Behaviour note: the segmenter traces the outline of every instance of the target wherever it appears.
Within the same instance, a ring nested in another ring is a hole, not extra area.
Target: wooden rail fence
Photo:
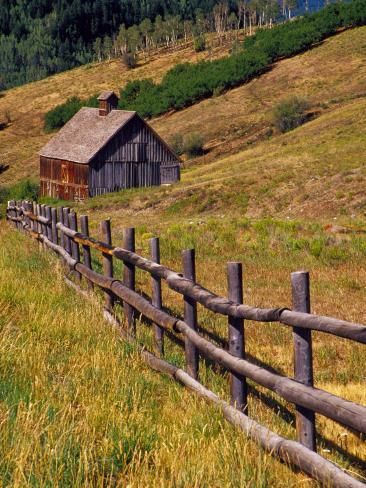
[[[310,298],[309,273],[302,271],[291,274],[293,310],[282,308],[267,309],[251,307],[243,304],[242,263],[232,262],[227,264],[228,298],[218,296],[196,282],[194,250],[185,250],[182,257],[183,273],[178,273],[160,263],[159,238],[150,239],[151,260],[135,253],[135,233],[133,228],[123,229],[123,247],[112,246],[110,220],[102,221],[101,228],[104,241],[97,240],[89,236],[88,216],[79,217],[68,208],[53,208],[35,203],[9,201],[7,209],[7,218],[19,229],[36,239],[41,247],[51,249],[61,257],[72,275],[74,285],[80,289],[80,283],[84,279],[89,292],[97,285],[104,291],[104,308],[106,317],[115,322],[113,311],[116,300],[122,303],[128,327],[122,331],[127,340],[134,340],[137,315],[149,319],[153,324],[156,356],[142,348],[142,355],[151,367],[168,374],[221,408],[225,417],[268,451],[287,463],[294,465],[323,484],[338,487],[360,487],[366,485],[316,453],[316,437],[315,414],[321,414],[363,435],[366,434],[366,407],[347,400],[313,386],[312,353],[312,330],[330,334],[366,345],[366,326],[329,317],[310,314]],[[276,322],[293,328],[294,352],[294,378],[286,377],[254,364],[245,358],[244,320],[263,322]],[[248,417],[247,390],[247,378],[272,391],[296,406],[296,420],[297,442],[281,437]],[[231,404],[226,403],[198,382],[200,356],[221,365],[230,372],[230,384]],[[228,350],[218,347],[200,333],[196,303],[217,314],[228,316]],[[164,331],[179,333],[184,337],[186,372],[164,361]],[[184,297],[184,318],[175,317],[163,309],[161,281],[166,282],[170,289]],[[151,300],[137,292],[135,282],[136,267],[151,275]],[[92,269],[91,248],[102,253],[103,275]],[[114,277],[113,263],[114,259],[123,261],[123,276],[121,280]]]

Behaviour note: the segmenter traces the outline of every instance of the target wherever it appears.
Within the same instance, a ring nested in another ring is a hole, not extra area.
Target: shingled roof
[[[84,107],[43,147],[39,154],[44,157],[75,162],[83,164],[88,164],[91,160],[108,142],[116,133],[120,129],[135,116],[136,112],[125,111],[121,110],[112,110],[107,116],[100,116],[98,108],[92,108]]]

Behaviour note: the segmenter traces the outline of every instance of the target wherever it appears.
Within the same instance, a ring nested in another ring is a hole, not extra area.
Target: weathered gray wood
[[[135,290],[135,266],[127,261],[124,261],[123,280],[124,285],[131,290]],[[135,252],[135,228],[125,228],[123,231],[123,245],[125,249],[131,252]],[[134,335],[136,326],[135,321],[135,310],[128,302],[124,302],[124,310],[128,326],[128,328]]]
[[[275,392],[283,398],[288,401],[322,414],[338,422],[354,429],[359,432],[366,433],[366,407],[357,404],[343,399],[322,390],[304,385],[294,380],[272,372],[251,363],[246,360],[235,358],[225,351],[217,347],[202,337],[194,331],[186,324],[182,321],[178,321],[175,325],[175,329],[185,334],[193,342],[203,355],[219,363],[230,371],[240,374]]]
[[[311,330],[294,327],[293,331],[294,347],[294,376],[296,380],[308,386],[313,386],[312,342]],[[296,425],[298,441],[312,451],[316,451],[316,439],[315,416],[314,412],[300,406],[296,406]],[[292,308],[296,311],[306,313],[310,313],[310,281],[308,272],[300,271],[291,274],[292,294]]]
[[[58,244],[58,230],[56,226],[57,224],[57,209],[53,207],[51,209],[51,222],[52,238],[52,242],[56,244]]]
[[[185,351],[186,371],[192,378],[196,379],[198,378],[199,364],[199,356],[197,348],[191,343],[187,337],[185,337]],[[183,266],[183,274],[185,278],[194,282],[196,278],[195,263],[195,250],[193,249],[183,250],[182,256]],[[195,301],[189,297],[184,297],[184,320],[186,324],[194,330],[197,330],[197,306]]]
[[[80,252],[79,245],[75,240],[71,239],[71,254],[74,259],[78,262],[80,262]],[[69,228],[77,232],[78,228],[77,223],[77,214],[74,212],[70,212],[68,218],[69,216]],[[75,278],[79,281],[81,280],[81,276],[80,273],[76,272],[75,274]]]
[[[118,328],[122,338],[135,346],[148,366],[156,371],[166,374],[206,400],[213,403],[221,409],[226,420],[241,430],[273,456],[277,457],[286,463],[296,466],[313,478],[321,482],[326,486],[330,486],[338,488],[363,488],[364,484],[348,475],[334,464],[296,442],[291,441],[276,434],[245,415],[222,400],[213,392],[191,377],[187,373],[166,361],[155,356],[144,347],[138,345],[128,332],[122,329],[115,316],[104,311],[104,318],[112,325]],[[67,281],[68,285],[75,289],[86,298],[91,298],[73,282]]]
[[[89,246],[85,244],[82,245],[83,253],[83,263],[90,269],[92,269],[92,259],[91,255],[90,246]],[[88,216],[84,215],[80,215],[80,225],[82,234],[89,236],[89,227]],[[87,285],[89,289],[89,290],[93,290],[94,287],[93,282],[87,279]]]
[[[229,351],[232,356],[243,359],[245,356],[244,333],[244,320],[241,318],[228,317],[228,335]],[[236,303],[243,303],[243,288],[242,265],[238,262],[229,262],[227,266],[228,292],[228,299]],[[230,376],[231,403],[237,408],[246,413],[247,411],[247,388],[246,379],[241,375],[239,375],[234,372]]]
[[[158,310],[147,300],[117,280],[103,276],[91,270],[81,263],[76,263],[61,247],[49,242],[47,238],[41,237],[50,247],[60,253],[75,269],[101,287],[110,290],[117,296],[141,312],[145,316],[162,327],[182,333],[188,337],[205,356],[216,361],[230,371],[240,374],[275,392],[288,401],[312,410],[362,433],[366,433],[366,407],[345,400],[322,390],[304,385],[296,381],[268,371],[243,359],[235,358],[227,352],[217,347],[202,337],[195,331],[190,328],[186,323],[171,316],[162,310]]]
[[[163,308],[162,307],[162,294],[161,279],[152,276],[152,305],[159,309]],[[159,325],[155,324],[153,325],[154,333],[154,348],[158,356],[161,357],[164,355],[164,330]],[[157,263],[160,263],[160,245],[159,238],[155,237],[150,239],[150,246],[151,260]]]
[[[49,206],[45,206],[45,216],[48,221],[48,222],[46,225],[46,230],[48,239],[52,241],[52,220],[51,209]]]
[[[166,281],[169,287],[179,293],[192,298],[209,310],[224,315],[264,322],[278,322],[287,325],[320,331],[366,344],[366,326],[329,317],[306,314],[292,311],[282,308],[263,309],[234,303],[225,298],[216,295],[198,284],[193,283],[167,267],[153,262],[123,248],[115,247],[108,250],[113,256],[152,274]],[[99,249],[103,246],[107,251],[109,247],[96,240],[88,239],[91,247]],[[79,234],[76,238],[81,242],[88,237]]]
[[[64,232],[63,239],[64,243],[63,241],[65,251],[69,254],[71,254],[71,240],[69,236],[65,233]],[[64,226],[68,228],[69,226],[69,214],[70,210],[68,207],[64,207],[63,210],[63,222]]]
[[[112,246],[111,223],[109,219],[101,222],[100,225],[100,231],[103,239],[108,245]],[[102,252],[102,258],[103,274],[108,277],[113,277],[113,259],[111,255]],[[111,293],[107,290],[105,293],[105,298],[104,303],[105,309],[111,312],[113,308],[114,301]]]
[[[63,207],[59,207],[57,210],[58,218],[58,223],[56,226],[58,230],[59,228],[58,224],[62,225],[64,221],[63,212]],[[62,248],[64,248],[65,243],[64,242],[64,234],[62,230],[60,228],[59,243]]]

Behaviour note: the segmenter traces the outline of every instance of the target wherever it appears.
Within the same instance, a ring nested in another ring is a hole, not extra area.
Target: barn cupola
[[[106,116],[113,110],[117,109],[118,103],[118,98],[116,94],[112,91],[105,91],[100,94],[98,98],[99,106],[99,115],[102,116]]]

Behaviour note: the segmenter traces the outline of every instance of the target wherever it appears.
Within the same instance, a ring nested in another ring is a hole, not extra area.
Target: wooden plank
[[[191,343],[187,337],[185,337],[185,351],[186,371],[192,378],[196,379],[198,378],[199,364],[199,356],[197,348]],[[185,278],[194,282],[196,278],[195,263],[195,250],[193,249],[183,250],[182,256],[183,266],[183,275]],[[197,330],[197,306],[195,300],[189,297],[184,297],[184,320],[186,324],[194,330]]]
[[[124,261],[123,280],[124,285],[131,290],[135,291],[135,267],[133,264]],[[135,252],[135,228],[125,228],[123,231],[123,245],[124,249],[131,252]],[[136,330],[135,315],[135,311],[133,307],[128,302],[124,302],[124,310],[127,321],[128,327],[131,333],[135,334]]]
[[[102,259],[103,273],[105,276],[110,278],[113,277],[113,259],[111,255],[102,252]],[[112,245],[111,224],[110,219],[100,222],[100,230],[102,237],[106,243],[110,246]],[[107,311],[112,312],[114,301],[111,293],[107,290],[105,293],[104,306]]]
[[[84,244],[82,245],[83,253],[83,263],[90,269],[92,269],[92,260],[90,246],[86,245],[88,244]],[[89,226],[88,217],[85,215],[81,215],[80,218],[80,225],[82,234],[89,236]],[[87,279],[87,285],[89,289],[89,290],[93,290],[94,288],[93,282]]]
[[[366,326],[329,317],[305,314],[300,312],[291,311],[284,308],[278,308],[264,309],[236,303],[215,294],[196,283],[193,283],[169,268],[151,261],[123,248],[116,247],[107,249],[104,243],[90,239],[80,234],[75,238],[81,243],[88,242],[92,248],[105,249],[118,259],[130,264],[150,273],[153,277],[158,277],[166,281],[169,287],[181,294],[192,298],[209,310],[223,315],[263,322],[280,322],[281,324],[316,330],[366,344]]]
[[[65,251],[70,255],[71,255],[71,242],[70,238],[66,232],[64,232],[63,238]],[[65,227],[69,229],[69,214],[70,210],[68,207],[64,207],[63,210],[63,222]]]
[[[160,357],[164,356],[164,329],[155,323],[153,327],[154,331],[154,347],[156,354]],[[152,305],[158,309],[162,309],[162,294],[161,279],[159,278],[152,277]],[[155,237],[150,239],[150,252],[152,261],[160,264],[160,243],[159,238]]]
[[[68,264],[99,286],[110,290],[118,297],[152,321],[169,330],[174,330],[182,333],[190,339],[203,355],[219,363],[230,371],[242,375],[275,392],[287,401],[297,404],[326,416],[361,433],[366,433],[366,407],[348,401],[322,390],[304,385],[294,380],[269,371],[246,360],[233,357],[231,354],[217,347],[201,336],[183,321],[171,316],[162,310],[158,310],[147,300],[118,280],[101,275],[91,270],[81,263],[76,263],[61,247],[54,244],[42,235],[39,239],[57,252],[65,259]]]
[[[71,239],[71,254],[74,259],[78,262],[80,262],[80,252],[79,245],[75,240]],[[69,216],[69,226],[72,230],[77,232],[78,228],[77,223],[77,214],[74,212],[70,212],[68,218]],[[79,272],[75,272],[75,278],[79,281],[81,280],[81,276]]]
[[[313,386],[312,342],[311,330],[294,327],[293,331],[294,349],[294,376],[296,380],[308,386]],[[314,412],[300,406],[296,406],[296,425],[298,441],[312,451],[316,451],[316,439],[315,416]],[[306,313],[310,313],[310,281],[308,272],[300,271],[291,274],[292,294],[292,306],[295,311]]]
[[[52,221],[51,225],[52,235],[52,239],[51,239],[53,243],[58,244],[58,240],[59,240],[58,236],[57,221],[57,209],[53,207],[51,209],[51,221]]]
[[[242,359],[245,357],[244,328],[244,320],[241,318],[228,317],[228,337],[229,351],[232,356]],[[227,264],[228,296],[229,300],[238,303],[243,303],[243,289],[242,266],[240,262],[230,262]],[[234,372],[230,376],[231,403],[238,409],[247,414],[247,385],[245,377]]]

